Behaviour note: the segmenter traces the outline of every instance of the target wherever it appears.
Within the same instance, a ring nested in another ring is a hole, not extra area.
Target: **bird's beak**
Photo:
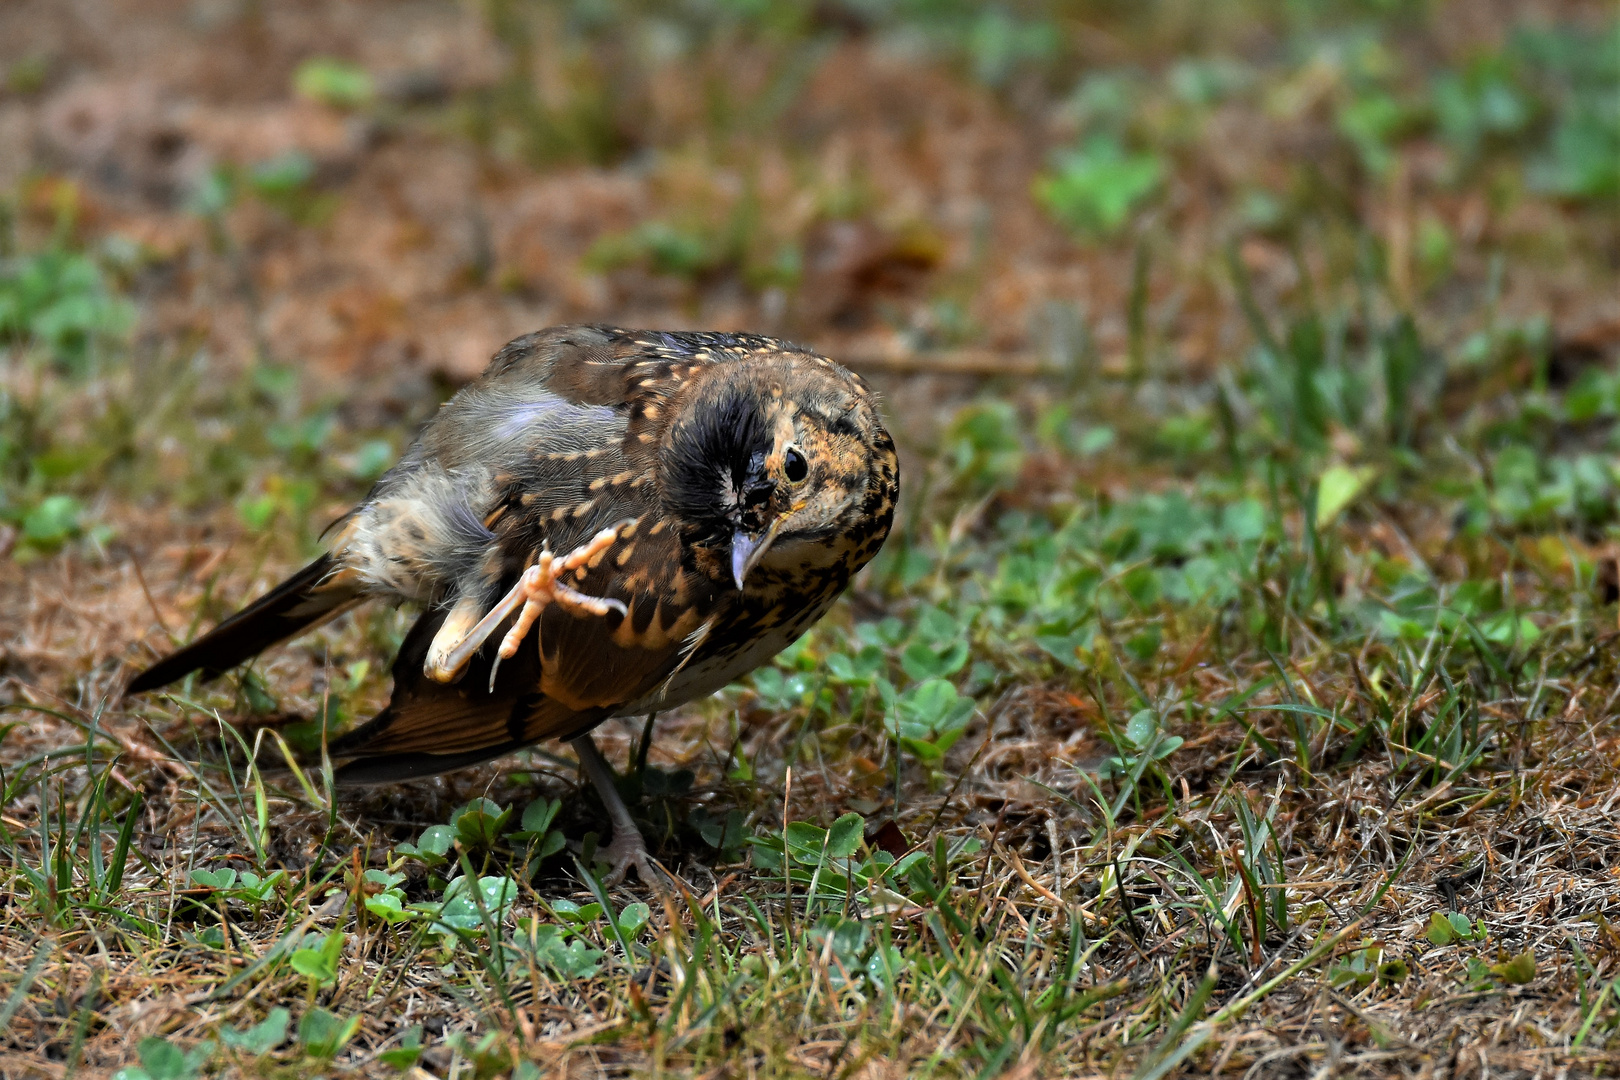
[[[734,533],[731,544],[731,566],[736,585],[739,590],[743,589],[746,577],[770,548],[781,529],[783,518],[777,516],[762,533],[750,533],[740,530]]]

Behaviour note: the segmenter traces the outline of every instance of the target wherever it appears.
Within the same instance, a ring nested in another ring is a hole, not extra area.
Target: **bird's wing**
[[[371,721],[332,744],[333,757],[348,759],[338,774],[346,782],[384,782],[437,773],[487,760],[542,740],[573,738],[656,690],[684,661],[692,638],[687,626],[698,622],[704,604],[679,613],[656,593],[633,593],[611,589],[627,603],[627,616],[575,614],[553,605],[547,609],[513,657],[500,663],[492,687],[490,677],[499,633],[474,657],[460,681],[448,686],[425,677],[422,668],[427,648],[446,615],[442,608],[423,614],[408,636],[394,665],[395,690],[388,706]],[[577,587],[589,591],[596,575],[589,571]]]

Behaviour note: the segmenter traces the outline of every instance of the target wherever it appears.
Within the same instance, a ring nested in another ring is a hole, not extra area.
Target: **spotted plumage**
[[[819,619],[888,535],[898,491],[897,459],[872,395],[859,377],[822,356],[772,338],[735,334],[643,332],[588,326],[558,328],[519,338],[499,351],[482,377],[449,400],[366,499],[328,531],[329,553],[206,636],[136,677],[130,691],[153,689],[196,669],[214,675],[365,600],[412,601],[425,607],[396,659],[393,700],[378,716],[331,746],[343,780],[392,781],[470,765],[544,739],[576,739],[610,716],[654,713],[711,692],[767,660]],[[522,638],[499,649],[488,638],[495,623]]]

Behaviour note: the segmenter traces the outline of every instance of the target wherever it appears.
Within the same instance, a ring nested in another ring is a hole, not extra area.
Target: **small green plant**
[[[450,865],[460,854],[484,855],[516,845],[528,855],[531,871],[538,871],[541,861],[561,851],[566,841],[562,833],[551,827],[561,805],[558,800],[538,799],[526,806],[517,830],[507,831],[514,810],[480,797],[453,810],[448,824],[427,827],[415,841],[397,844],[394,849],[395,856],[414,859],[436,871]]]
[[[592,903],[581,906],[571,901],[559,899],[548,905],[554,917],[573,928],[583,928],[595,924],[607,913],[610,917],[610,921],[619,934],[627,938],[634,937],[647,922],[650,916],[650,908],[644,903],[637,902],[628,905],[615,916],[602,903]]]
[[[298,1039],[307,1055],[322,1059],[332,1059],[350,1042],[360,1026],[361,1017],[356,1015],[343,1020],[324,1008],[312,1007],[301,1019],[298,1026]]]
[[[377,1059],[389,1066],[406,1072],[420,1060],[424,1048],[422,1044],[423,1025],[415,1024],[401,1034],[399,1046],[378,1052]]]
[[[290,1014],[287,1009],[277,1006],[270,1010],[265,1019],[254,1025],[240,1029],[228,1027],[220,1029],[220,1039],[224,1046],[240,1050],[249,1055],[262,1056],[279,1047],[287,1037],[290,1019]]]
[[[741,860],[742,846],[748,835],[746,817],[742,811],[733,808],[720,815],[702,805],[691,807],[687,817],[687,824],[697,831],[704,843],[717,852],[722,861],[734,862]]]
[[[950,864],[980,849],[982,843],[975,838],[963,838],[949,847],[931,852],[921,848],[896,858],[889,850],[869,850],[862,856],[865,821],[860,815],[849,812],[824,829],[808,822],[790,822],[786,829],[751,838],[754,867],[804,889],[810,910],[821,904],[842,905],[853,896],[877,911],[895,910],[911,904],[925,881],[948,872]]]
[[[905,961],[898,948],[879,940],[870,920],[827,913],[819,918],[808,928],[806,935],[810,950],[831,960],[828,969],[829,982],[836,988],[858,986],[863,982],[879,992],[893,985],[905,969]]]
[[[530,956],[557,977],[568,980],[592,979],[600,973],[605,952],[591,945],[575,932],[561,925],[545,923],[532,919],[521,919],[513,943],[519,953]]]
[[[1457,912],[1437,912],[1433,913],[1424,935],[1431,944],[1442,947],[1460,942],[1476,942],[1486,940],[1488,935],[1483,920],[1472,921],[1464,914]]]
[[[921,683],[933,678],[947,678],[959,672],[967,663],[971,652],[967,634],[967,621],[931,605],[923,608],[917,614],[911,639],[901,652],[900,666],[908,677]]]
[[[517,883],[507,876],[483,876],[475,879],[462,874],[445,885],[440,901],[412,904],[410,909],[427,915],[432,931],[452,939],[467,935],[483,935],[488,926],[500,927],[518,893]]]
[[[592,944],[589,938],[594,937],[604,943],[617,943],[628,958],[646,955],[646,949],[636,944],[650,917],[651,911],[645,903],[632,903],[615,913],[603,894],[604,900],[583,905],[558,898],[547,905],[555,922],[547,923],[531,918],[520,919],[511,944],[517,955],[533,958],[558,978],[573,980],[593,978],[602,970],[606,952]]]
[[[264,875],[257,874],[250,871],[239,872],[236,886],[231,895],[247,904],[257,912],[262,906],[273,900],[289,880],[286,871],[279,869]]]
[[[1182,737],[1163,733],[1153,709],[1142,709],[1133,714],[1127,722],[1124,733],[1125,745],[1124,752],[1107,760],[1101,769],[1103,776],[1118,777],[1137,777],[1143,769],[1167,758],[1185,743]]]
[[[1431,100],[1437,126],[1442,136],[1462,163],[1470,163],[1493,144],[1512,139],[1524,132],[1534,117],[1535,105],[1520,83],[1511,61],[1501,54],[1486,54],[1459,70],[1443,72],[1431,86]]]
[[[1467,960],[1461,979],[1468,990],[1476,992],[1490,990],[1500,986],[1518,986],[1533,982],[1538,971],[1533,949],[1527,949],[1520,953],[1512,955],[1500,954],[1495,964],[1475,955]]]
[[[897,694],[886,681],[877,684],[884,697],[888,734],[904,749],[925,764],[936,764],[960,739],[977,707],[973,699],[960,694],[954,685],[944,678],[929,678]]]
[[[585,257],[585,268],[598,272],[606,272],[638,264],[652,273],[691,280],[718,269],[729,257],[715,238],[702,231],[655,221],[642,224],[627,232],[607,235],[595,243]]]
[[[1394,164],[1394,144],[1416,128],[1416,118],[1412,109],[1394,95],[1380,88],[1368,88],[1351,96],[1337,111],[1337,125],[1340,132],[1354,147],[1365,170],[1372,175],[1380,177],[1387,175]]]
[[[1514,37],[1513,50],[1528,70],[1527,79],[1536,86],[1554,117],[1545,145],[1529,163],[1527,173],[1533,185],[1564,198],[1600,202],[1620,194],[1620,97],[1620,19],[1594,32],[1561,25],[1521,31]]]
[[[456,829],[447,825],[434,825],[424,830],[415,843],[408,842],[397,844],[394,850],[396,855],[413,858],[433,868],[443,867],[450,862],[449,856],[456,839]]]
[[[360,108],[371,101],[375,92],[372,78],[364,68],[346,61],[329,57],[316,57],[304,61],[293,74],[293,87],[298,95],[314,102],[339,108],[350,109]]]
[[[1058,23],[1042,14],[1015,13],[997,5],[977,10],[974,5],[932,5],[931,17],[921,22],[937,48],[949,55],[959,55],[976,80],[985,86],[1002,88],[1016,76],[1038,73],[1053,63],[1063,52],[1064,37]]]
[[[990,489],[1009,485],[1017,476],[1025,459],[1026,451],[1023,438],[1023,421],[1008,401],[988,401],[965,407],[955,416],[948,432],[943,456],[951,463],[954,481],[966,490],[978,494]]]
[[[498,1031],[489,1031],[480,1038],[474,1038],[466,1032],[453,1032],[445,1039],[445,1044],[470,1066],[469,1074],[476,1080],[491,1080],[498,1076],[512,1074],[512,1055],[506,1041]]]
[[[1534,950],[1528,948],[1519,953],[1505,958],[1489,966],[1490,973],[1503,984],[1513,986],[1525,985],[1536,980],[1537,966]]]
[[[338,202],[336,195],[320,192],[315,185],[316,165],[306,153],[294,150],[263,161],[249,168],[243,178],[246,189],[300,225],[318,225],[324,223],[337,208]]]
[[[46,362],[71,375],[89,375],[102,352],[125,341],[135,322],[135,309],[129,301],[117,296],[97,261],[85,253],[57,247],[29,255],[0,258],[0,344],[15,348],[33,346]]]
[[[341,930],[334,930],[318,938],[314,944],[303,944],[289,956],[289,962],[294,971],[307,980],[312,998],[316,988],[328,986],[336,981],[346,936]]]
[[[27,550],[36,553],[53,552],[83,533],[83,507],[79,500],[69,494],[47,495],[22,516],[20,538]]]
[[[225,893],[232,889],[237,879],[237,871],[228,867],[215,871],[196,869],[191,872],[190,881],[193,886],[219,893]]]
[[[416,917],[416,912],[405,909],[406,899],[404,892],[397,887],[406,879],[404,874],[370,868],[364,871],[364,889],[366,893],[363,903],[365,910],[371,915],[391,925],[410,921]]]
[[[535,865],[562,850],[567,840],[561,831],[551,827],[562,804],[559,799],[537,799],[527,805],[520,820],[520,828],[516,831],[507,833],[505,837],[508,841],[524,845]]]
[[[1328,970],[1329,983],[1336,988],[1359,989],[1376,983],[1381,986],[1396,986],[1404,982],[1410,973],[1407,963],[1401,959],[1385,959],[1383,943],[1374,942],[1366,944],[1334,962]]]
[[[1088,236],[1108,236],[1118,232],[1130,219],[1133,214],[1161,185],[1167,168],[1162,157],[1150,152],[1130,153],[1116,136],[1101,133],[1091,136],[1081,147],[1060,153],[1052,171],[1035,181],[1035,197],[1054,218],[1077,234]]]
[[[511,808],[501,806],[488,799],[478,798],[452,812],[450,821],[456,835],[456,844],[462,851],[473,852],[487,850],[496,844],[503,835],[503,831],[512,814]]]
[[[207,1041],[197,1044],[189,1050],[184,1050],[161,1037],[142,1038],[137,1051],[141,1066],[123,1068],[114,1073],[114,1080],[188,1080],[199,1075],[200,1070],[214,1054],[215,1044]]]
[[[1360,496],[1377,472],[1369,465],[1354,468],[1340,464],[1335,464],[1325,468],[1318,480],[1315,508],[1316,524],[1321,529],[1329,525]]]

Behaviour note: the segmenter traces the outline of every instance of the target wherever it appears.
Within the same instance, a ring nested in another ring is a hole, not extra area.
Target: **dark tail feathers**
[[[342,613],[360,599],[359,588],[342,573],[334,574],[332,557],[323,555],[249,606],[226,619],[206,635],[145,670],[130,683],[125,693],[138,693],[164,686],[198,670],[208,680],[256,655],[268,647],[288,639]]]

